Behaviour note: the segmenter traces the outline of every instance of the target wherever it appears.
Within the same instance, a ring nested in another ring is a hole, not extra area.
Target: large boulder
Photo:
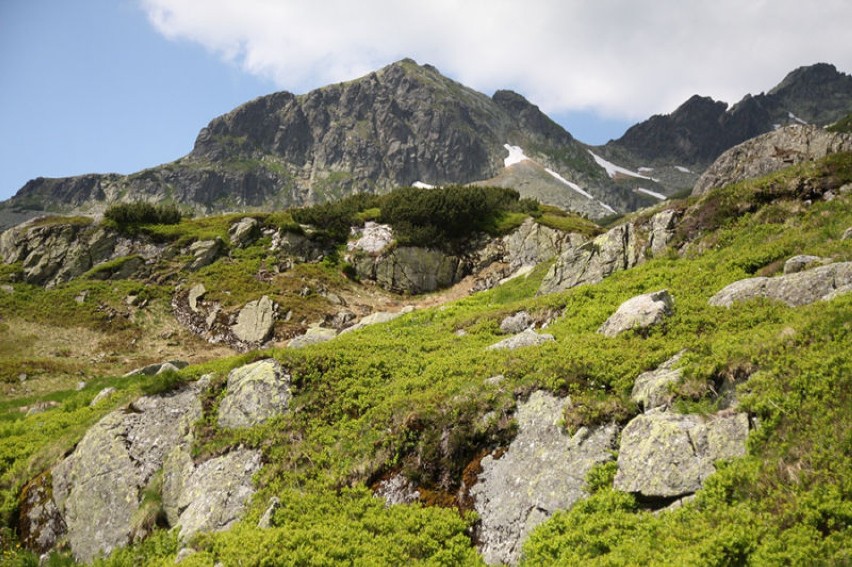
[[[275,305],[269,297],[264,295],[261,299],[249,302],[239,312],[236,323],[231,328],[235,337],[240,341],[248,345],[256,345],[265,341],[271,335],[275,321]]]
[[[709,303],[715,306],[731,307],[734,303],[762,297],[781,301],[793,307],[810,304],[820,300],[828,300],[840,294],[852,291],[852,262],[841,262],[818,267],[808,270],[770,278],[766,277],[759,277],[740,280],[727,286],[710,298]]]
[[[516,334],[528,329],[533,325],[533,321],[530,315],[525,311],[520,311],[504,318],[500,324],[500,330],[505,333]]]
[[[533,346],[539,346],[555,340],[554,336],[550,334],[541,334],[537,333],[531,329],[527,329],[522,332],[509,337],[487,347],[486,350],[513,350],[524,347]]]
[[[719,414],[708,417],[693,414],[687,415],[666,412],[658,409],[640,415],[629,422],[622,432],[618,460],[618,470],[613,484],[616,489],[627,492],[635,492],[647,497],[672,498],[694,493],[702,486],[706,478],[715,471],[714,462],[720,459],[730,459],[745,455],[749,426],[747,414]]]
[[[412,306],[407,306],[398,312],[376,312],[364,317],[357,323],[340,331],[340,334],[356,331],[368,326],[389,322],[400,317],[405,314],[411,313],[415,308]]]
[[[522,545],[532,530],[558,510],[568,509],[585,495],[584,487],[586,474],[594,465],[612,459],[611,452],[618,430],[615,425],[593,428],[582,428],[573,436],[566,434],[560,424],[567,401],[539,391],[533,393],[527,402],[519,404],[517,412],[518,434],[501,457],[487,456],[481,460],[482,471],[471,491],[475,508],[481,519],[478,536],[483,557],[488,564],[514,564],[518,561]]]
[[[52,469],[54,501],[67,527],[67,538],[75,558],[81,561],[90,561],[100,553],[108,554],[114,549],[128,544],[134,538],[134,516],[140,505],[141,494],[157,471],[162,468],[165,456],[176,446],[188,443],[192,423],[201,416],[201,405],[195,391],[191,388],[176,393],[140,398],[126,409],[110,413],[88,431],[71,455]]]
[[[666,289],[659,291],[634,297],[622,303],[614,314],[608,318],[598,330],[598,332],[608,337],[614,337],[625,331],[639,329],[645,329],[661,322],[664,318],[672,313],[673,299]]]
[[[290,389],[290,375],[285,372],[275,359],[266,359],[234,369],[229,373],[225,396],[220,403],[218,414],[218,426],[229,429],[255,426],[287,411],[292,395]]]
[[[830,259],[820,257],[811,255],[795,255],[784,262],[783,273],[786,275],[801,272],[820,265],[831,263]]]
[[[377,255],[383,252],[393,241],[393,232],[390,225],[376,223],[371,221],[367,221],[362,229],[356,233],[357,238],[347,244],[347,249],[350,253],[355,252],[360,252],[371,255]]]
[[[712,189],[747,179],[756,178],[798,163],[817,160],[831,154],[852,151],[852,133],[831,133],[822,128],[808,125],[791,125],[746,141],[724,152],[699,178],[692,191],[692,195],[701,195]]]

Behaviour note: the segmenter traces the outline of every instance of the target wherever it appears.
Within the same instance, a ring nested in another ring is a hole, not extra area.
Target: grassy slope
[[[713,410],[712,385],[751,373],[751,380],[738,386],[742,405],[761,420],[761,429],[751,436],[748,457],[723,466],[691,505],[659,516],[640,511],[632,497],[607,488],[612,469],[596,470],[596,492],[588,501],[540,526],[524,550],[528,564],[743,564],[849,561],[852,477],[850,326],[851,296],[797,309],[762,300],[731,309],[709,307],[707,299],[728,283],[757,273],[774,274],[784,258],[803,252],[852,261],[852,245],[839,237],[852,222],[849,196],[808,206],[783,198],[762,207],[742,207],[735,198],[788,186],[801,175],[816,176],[820,171],[807,167],[718,192],[697,205],[705,220],[689,230],[714,227],[681,258],[670,254],[600,283],[538,298],[533,295],[545,270],[438,309],[423,311],[301,351],[281,350],[214,362],[184,371],[187,378],[214,370],[219,376],[251,357],[273,355],[294,372],[294,412],[257,428],[235,432],[217,431],[209,418],[199,423],[198,455],[215,454],[237,444],[261,447],[268,462],[257,478],[260,489],[243,524],[227,532],[203,536],[195,543],[200,552],[183,562],[188,565],[237,564],[395,564],[421,561],[427,564],[478,564],[466,532],[473,517],[450,508],[411,506],[384,508],[364,486],[389,470],[401,470],[424,487],[432,502],[450,502],[466,467],[481,451],[505,443],[513,433],[511,414],[517,398],[539,387],[571,395],[577,409],[565,422],[575,425],[627,418],[638,411],[627,399],[635,377],[685,348],[685,382],[680,387],[680,406],[699,411]],[[30,468],[56,455],[56,434],[71,442],[104,411],[85,407],[95,389],[68,395],[61,407],[33,417],[6,415],[0,440],[5,479],[33,454]],[[594,332],[620,303],[636,294],[668,288],[675,297],[675,315],[646,336],[629,333],[611,340]],[[558,340],[537,349],[485,352],[484,347],[499,340],[499,319],[521,309],[541,314],[562,313],[547,330]],[[162,530],[140,545],[114,554],[108,564],[170,563],[176,550],[175,535]],[[267,531],[253,528],[273,494],[284,502]],[[497,385],[483,382],[498,373],[506,377]],[[128,397],[139,387],[126,383]]]

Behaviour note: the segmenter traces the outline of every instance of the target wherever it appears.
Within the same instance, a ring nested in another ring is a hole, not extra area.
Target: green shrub
[[[104,213],[104,217],[120,227],[143,224],[160,224],[167,225],[180,223],[182,216],[180,211],[175,205],[165,204],[154,204],[142,201],[127,203],[112,204]]]

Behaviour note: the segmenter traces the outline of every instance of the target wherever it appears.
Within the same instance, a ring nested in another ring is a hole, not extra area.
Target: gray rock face
[[[132,370],[123,375],[124,377],[137,376],[152,376],[160,374],[168,370],[179,370],[188,366],[188,362],[177,360],[150,364],[143,367]]]
[[[631,400],[639,405],[646,411],[666,405],[669,397],[669,386],[678,382],[682,375],[682,369],[675,367],[682,357],[682,351],[665,362],[655,370],[642,373],[636,379],[631,394]]]
[[[98,274],[103,278],[111,277],[115,279],[128,277],[143,267],[145,261],[160,254],[163,250],[140,238],[132,241],[102,227],[74,222],[50,222],[43,224],[38,218],[0,233],[0,258],[6,263],[21,262],[25,282],[50,287],[82,275],[99,264],[126,256],[128,260],[120,265],[115,273]]]
[[[610,318],[599,328],[598,332],[608,337],[614,337],[623,332],[633,329],[645,329],[661,322],[664,318],[672,313],[673,299],[666,289],[659,291],[634,297],[624,302]]]
[[[303,234],[282,230],[274,235],[272,240],[271,251],[279,252],[299,262],[310,262],[320,260],[329,252],[319,240],[313,238],[310,232]]]
[[[271,358],[237,368],[231,371],[228,377],[227,392],[220,404],[218,415],[218,426],[226,428],[252,427],[280,414],[287,410],[292,396],[290,389],[290,376],[284,372],[279,363]]]
[[[256,239],[260,232],[258,221],[251,217],[246,217],[232,225],[229,229],[229,235],[230,243],[234,246],[241,247],[245,247]]]
[[[197,284],[191,288],[188,295],[188,304],[191,310],[195,313],[200,313],[201,309],[199,308],[198,301],[206,294],[207,290],[203,284]]]
[[[385,289],[396,292],[414,294],[430,292],[453,285],[462,279],[470,270],[470,265],[457,256],[451,255],[438,250],[415,247],[398,247],[387,254],[376,257],[365,255],[353,257],[353,264],[360,278],[372,280]]]
[[[692,191],[692,195],[701,195],[713,188],[721,187],[739,181],[762,176],[797,163],[816,160],[835,153],[852,151],[852,134],[844,133],[832,133],[818,127],[797,124],[789,126],[762,135],[733,147],[721,155],[705,172],[698,180]]]
[[[713,296],[709,301],[710,305],[730,307],[735,303],[761,297],[782,301],[792,307],[806,305],[821,300],[828,300],[840,294],[852,291],[852,262],[843,262],[822,266],[801,272],[769,278],[761,277],[740,280],[727,286]]]
[[[273,329],[275,320],[275,306],[268,296],[264,295],[261,299],[247,303],[239,312],[236,324],[231,328],[234,335],[241,341],[247,344],[252,345],[261,343],[269,337]]]
[[[302,348],[310,345],[317,344],[331,340],[337,336],[335,329],[329,328],[316,327],[308,329],[305,334],[294,338],[287,343],[288,348]]]
[[[140,494],[155,473],[162,467],[165,456],[173,448],[187,441],[191,424],[201,416],[201,407],[194,390],[186,390],[170,395],[141,398],[132,404],[129,411],[120,410],[109,414],[89,430],[71,455],[52,469],[54,500],[67,526],[67,537],[74,556],[81,561],[89,561],[100,553],[109,554],[113,549],[126,545],[133,537],[133,516],[140,504]]]
[[[697,415],[684,415],[654,410],[632,419],[622,432],[618,461],[618,471],[613,485],[616,489],[652,497],[675,497],[693,493],[701,487],[705,479],[715,471],[714,462],[719,459],[730,459],[744,455],[749,428],[747,414],[723,415],[719,414],[707,418]]]
[[[801,272],[819,265],[829,264],[832,260],[823,258],[817,256],[807,255],[799,255],[789,258],[784,264],[783,273],[786,275]]]
[[[567,401],[539,391],[532,394],[527,402],[519,404],[517,414],[518,434],[503,456],[497,459],[487,456],[481,460],[482,472],[470,492],[475,500],[475,508],[481,519],[479,538],[482,556],[488,564],[514,564],[518,561],[522,545],[532,530],[556,511],[569,508],[584,496],[585,476],[594,465],[612,459],[611,450],[617,434],[617,428],[612,426],[590,429],[583,428],[573,436],[566,435],[559,424]]]
[[[500,324],[500,330],[505,333],[514,334],[520,333],[532,326],[533,321],[529,314],[525,311],[520,311],[503,319]]]
[[[24,487],[22,491],[19,510],[20,518],[19,526],[21,540],[26,547],[40,553],[44,553],[52,549],[67,532],[65,522],[58,508],[55,503],[50,490],[51,478],[50,473],[45,473],[34,479]]]
[[[513,350],[524,347],[533,346],[538,346],[555,340],[552,334],[541,334],[537,333],[531,329],[527,329],[522,332],[507,338],[487,347],[486,350]]]
[[[566,290],[581,284],[597,283],[613,273],[634,267],[639,261],[638,246],[634,226],[628,223],[614,228],[578,248],[570,248],[559,257],[542,282],[538,294],[543,294]]]
[[[664,210],[654,215],[651,219],[651,227],[649,239],[649,245],[652,256],[656,256],[664,252],[668,245],[674,235],[675,229],[679,215],[678,211],[672,210]]]
[[[163,505],[166,511],[170,524],[180,528],[180,538],[186,541],[199,532],[207,532],[228,529],[241,517],[246,505],[255,491],[252,482],[252,477],[261,467],[261,453],[255,450],[238,449],[220,457],[216,457],[195,466],[185,448],[177,448],[169,456],[164,469]]]
[[[195,271],[213,263],[223,250],[223,242],[218,237],[214,240],[198,241],[191,244],[189,248],[189,252],[194,258],[187,264],[186,269],[191,271]]]

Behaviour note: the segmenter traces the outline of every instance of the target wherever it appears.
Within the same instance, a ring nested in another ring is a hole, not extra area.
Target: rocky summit
[[[569,154],[602,170],[604,192],[625,175],[596,151],[592,155],[520,96],[503,91],[489,98],[443,78],[432,68],[404,61],[359,80],[298,96],[284,93],[258,99],[210,123],[191,154],[173,169],[256,176],[255,164],[306,200],[347,187],[367,191],[314,206],[191,217],[164,203],[112,203],[102,217],[41,215],[0,233],[0,563],[14,565],[608,565],[844,565],[850,562],[849,492],[852,389],[852,153],[849,117],[828,129],[798,124],[780,127],[724,151],[692,189],[621,218],[600,221],[530,199],[511,187],[525,178],[552,179],[589,205],[619,193],[591,193],[595,175],[568,177]],[[768,95],[789,104],[814,77],[803,69]],[[451,177],[488,182],[427,189],[394,184],[442,183]],[[141,176],[156,195],[166,168]],[[550,155],[560,143],[580,153]],[[129,178],[105,177],[96,183],[130,183]],[[698,100],[710,117],[717,105]],[[374,174],[388,185],[367,187]],[[462,147],[478,158],[458,159]]]

